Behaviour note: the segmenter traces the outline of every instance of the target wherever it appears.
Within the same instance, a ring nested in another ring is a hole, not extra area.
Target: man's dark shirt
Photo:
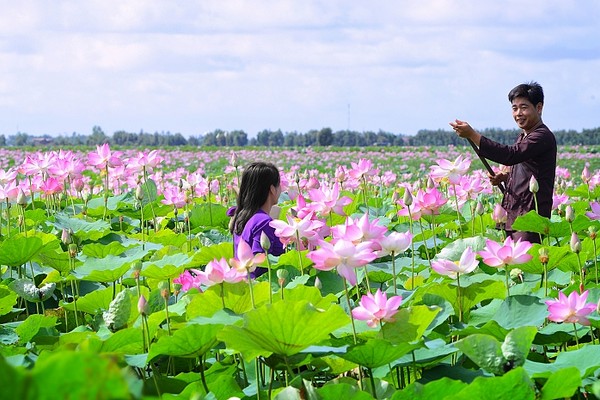
[[[535,209],[534,195],[529,191],[530,176],[534,175],[539,184],[539,190],[537,194],[538,212],[541,216],[550,217],[552,209],[552,202],[556,168],[557,148],[555,137],[546,125],[542,124],[527,135],[521,134],[514,145],[503,145],[482,136],[480,144],[480,155],[491,160],[504,165],[511,166],[502,205],[507,212],[507,221],[504,228],[508,231],[512,230],[512,224],[517,217]]]

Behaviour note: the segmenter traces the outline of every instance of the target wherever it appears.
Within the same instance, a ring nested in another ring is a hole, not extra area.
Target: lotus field
[[[290,399],[529,399],[600,398],[600,331],[599,298],[600,165],[595,149],[578,147],[560,148],[552,218],[548,219],[532,211],[518,218],[513,228],[541,233],[542,245],[510,240],[499,230],[504,216],[499,189],[492,187],[480,162],[470,150],[455,148],[419,148],[299,150],[117,150],[105,145],[90,149],[26,152],[1,148],[0,167],[0,377],[2,398],[18,399],[267,398]],[[266,159],[281,168],[280,218],[272,223],[287,252],[266,258],[247,253],[243,245],[234,256],[227,209],[235,204],[237,184],[245,163]],[[254,280],[248,276],[259,265],[269,271]]]

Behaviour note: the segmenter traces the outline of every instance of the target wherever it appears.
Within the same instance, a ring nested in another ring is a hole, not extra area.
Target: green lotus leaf
[[[192,229],[199,227],[219,227],[227,229],[231,218],[226,215],[227,208],[219,204],[210,203],[202,203],[204,204],[197,205],[192,208],[189,219]]]
[[[466,248],[469,247],[474,251],[478,251],[483,249],[486,243],[486,239],[482,236],[476,236],[470,238],[458,239],[446,245],[436,256],[438,258],[450,260],[458,261]]]
[[[223,325],[208,325],[190,324],[174,332],[172,336],[163,336],[155,343],[151,345],[148,356],[148,362],[160,355],[164,355],[184,357],[197,357],[202,355],[214,347],[218,342],[217,337],[217,333],[223,329]]]
[[[423,305],[412,306],[408,309],[400,309],[394,316],[395,321],[385,323],[382,328],[380,334],[383,338],[395,344],[412,342],[420,340],[426,330],[441,310],[439,307],[430,307]]]
[[[70,229],[79,240],[90,240],[95,241],[101,238],[110,232],[111,227],[109,223],[101,219],[96,220],[92,219],[88,220],[66,216],[65,214],[57,213],[55,218],[56,218],[55,226],[60,232],[63,229]]]
[[[87,258],[83,264],[75,270],[74,274],[77,278],[88,281],[97,282],[114,282],[121,277],[130,269],[133,262],[138,259],[135,257],[126,257],[110,255],[103,258],[95,258],[91,257]]]
[[[58,250],[54,249],[49,249],[43,248],[34,258],[34,260],[38,261],[41,265],[52,268],[59,272],[63,276],[68,274],[71,269],[70,258],[69,254],[61,249]]]
[[[10,312],[16,303],[18,296],[15,292],[11,290],[6,286],[0,284],[0,315],[4,315]]]
[[[233,258],[233,244],[230,242],[224,242],[216,245],[212,245],[207,247],[202,247],[194,256],[190,267],[196,267],[203,266],[207,264],[211,261],[215,259],[220,260],[218,259],[224,258],[227,260]]]
[[[493,336],[482,334],[474,334],[466,337],[455,344],[455,346],[465,353],[470,359],[483,369],[496,375],[502,375],[507,371],[523,365],[528,354],[537,330],[534,326],[524,326],[515,329],[508,333],[502,344]]]
[[[421,344],[416,344],[402,343],[395,345],[385,340],[377,339],[372,339],[362,344],[355,345],[350,347],[345,354],[339,354],[340,357],[368,368],[376,368],[391,363],[414,349],[421,347]]]
[[[481,282],[473,282],[467,287],[461,287],[461,296],[463,307],[463,317],[465,321],[468,321],[471,308],[484,300],[488,300],[496,298],[506,298],[506,288],[504,283],[499,280],[485,280]],[[434,283],[418,291],[421,297],[428,293],[438,295],[449,301],[453,306],[457,316],[459,312],[457,297],[457,287],[446,283]],[[483,274],[480,279],[488,279]]]
[[[101,352],[106,353],[133,354],[144,353],[143,338],[142,336],[143,332],[141,328],[127,328],[118,331],[108,337],[102,344]]]
[[[467,386],[467,383],[458,380],[454,380],[446,377],[441,378],[424,384],[417,382],[412,383],[402,390],[394,394],[392,398],[394,400],[418,400],[441,399],[450,398],[450,396],[459,392]]]
[[[61,351],[44,353],[39,358],[32,372],[31,378],[27,383],[27,393],[30,399],[92,399],[104,398],[123,399],[132,398],[127,380],[134,378],[124,373],[113,356],[107,356],[87,351]],[[65,371],[70,371],[66,375]]]
[[[493,377],[477,377],[474,381],[459,392],[450,397],[453,400],[462,400],[485,399],[493,398],[496,399],[510,399],[531,400],[535,400],[535,388],[531,380],[523,368],[519,367],[510,371],[503,376]]]
[[[30,341],[42,328],[52,328],[56,325],[57,321],[57,317],[49,317],[37,314],[33,314],[28,317],[25,321],[16,328],[16,332],[19,336],[20,340],[20,343],[26,343]]]
[[[244,327],[226,326],[219,335],[219,339],[226,342],[227,346],[241,352],[246,360],[261,355],[267,357],[273,354],[285,357],[296,354],[309,346],[314,345],[328,338],[330,333],[350,322],[349,318],[339,305],[332,305],[326,310],[319,310],[306,301],[281,301],[271,305],[267,304],[255,310],[249,311],[244,317]]]
[[[189,264],[192,258],[182,253],[176,253],[171,255],[167,255],[158,260],[148,261],[143,263],[143,267],[140,275],[150,278],[161,280],[173,279],[179,276]]]
[[[548,378],[541,391],[541,400],[549,400],[571,398],[582,384],[582,380],[577,368],[573,366],[561,369],[555,372]]]
[[[526,361],[524,367],[532,378],[548,378],[554,373],[564,368],[575,367],[577,368],[582,379],[592,375],[600,366],[600,346],[587,344],[578,349],[559,353],[556,358],[554,363],[549,364],[530,361]]]
[[[524,272],[540,274],[544,272],[544,268],[538,257],[539,249],[543,247],[548,251],[548,263],[546,268],[548,272],[551,271],[564,263],[564,258],[573,255],[569,248],[564,246],[563,247],[551,246],[543,246],[539,244],[533,244],[532,249],[528,252],[534,256],[529,262],[516,266]]]
[[[492,319],[504,328],[509,329],[525,326],[541,326],[548,315],[548,307],[539,297],[527,295],[513,295],[505,299]]]
[[[95,290],[76,300],[77,304],[77,311],[88,313],[94,315],[103,310],[107,310],[109,305],[113,298],[113,287],[109,287],[99,290]],[[75,309],[74,303],[63,303],[60,305],[67,310],[74,311]]]
[[[38,237],[32,237],[16,236],[18,235],[5,239],[0,245],[0,264],[15,267],[21,266],[31,260],[44,246],[43,240]]]
[[[104,258],[110,255],[118,256],[128,249],[120,243],[115,241],[106,244],[98,243],[91,243],[83,246],[81,253],[89,257],[98,258]]]
[[[235,313],[240,315],[252,309],[252,298],[250,294],[250,288],[247,282],[243,281],[235,284],[227,283],[212,286],[203,293],[196,294],[187,307],[186,312],[188,320],[199,316],[210,317],[217,311],[226,308],[231,310]],[[252,287],[255,305],[259,306],[269,301],[269,282],[254,282]]]

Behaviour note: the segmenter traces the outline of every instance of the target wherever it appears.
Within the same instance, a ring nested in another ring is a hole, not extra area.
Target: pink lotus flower
[[[495,223],[500,224],[506,223],[507,219],[507,213],[502,206],[498,203],[494,205],[494,208],[492,214],[492,218]]]
[[[265,261],[266,257],[265,253],[253,254],[252,250],[249,244],[244,240],[240,240],[237,249],[236,258],[230,259],[230,264],[236,269],[238,273],[249,272],[253,272],[256,268],[257,265],[262,263]]]
[[[369,215],[365,213],[358,220],[354,220],[352,217],[348,217],[345,224],[336,226],[331,229],[334,238],[333,242],[342,239],[350,241],[356,244],[360,242],[370,243],[372,248],[375,250],[380,250],[381,248],[379,241],[383,239],[387,231],[387,227],[378,224],[379,220],[378,217],[372,221],[369,220]]]
[[[0,200],[16,200],[17,197],[19,193],[19,186],[16,185],[15,181],[11,181],[11,182],[4,184],[0,184]]]
[[[590,203],[591,211],[586,212],[586,216],[592,220],[600,220],[600,203],[596,201]]]
[[[165,160],[159,154],[159,150],[153,150],[148,153],[142,152],[138,152],[137,156],[129,159],[129,166],[136,171],[139,172],[143,171],[144,169],[149,173],[161,163]]]
[[[193,288],[200,290],[200,285],[201,283],[197,276],[193,275],[190,270],[186,270],[177,278],[173,279],[173,283],[176,283],[182,285],[182,290],[187,291]]]
[[[463,252],[458,262],[447,260],[445,259],[433,260],[431,267],[439,274],[451,277],[452,279],[456,279],[459,274],[464,274],[472,272],[478,266],[478,262],[476,259],[476,253],[468,246]]]
[[[548,307],[549,315],[548,319],[555,322],[561,322],[578,323],[585,326],[590,326],[590,321],[586,316],[593,312],[597,308],[595,303],[586,303],[589,292],[586,290],[580,295],[575,291],[571,292],[567,298],[563,292],[559,292],[558,299],[553,300],[549,300],[545,302]]]
[[[0,184],[4,184],[9,182],[13,182],[16,178],[18,174],[18,171],[13,168],[6,170],[0,168]]]
[[[42,182],[40,189],[44,194],[48,196],[51,195],[61,192],[63,189],[62,182],[57,179],[53,177],[51,177]]]
[[[112,153],[108,144],[108,143],[97,146],[96,152],[92,152],[88,154],[88,164],[95,166],[99,168],[111,167],[115,167],[123,164],[122,163],[119,157],[122,154],[119,152]]]
[[[352,169],[347,172],[352,178],[359,179],[363,177],[377,175],[379,171],[378,169],[374,169],[373,166],[372,161],[367,159],[361,158],[358,163],[351,162]]]
[[[350,241],[344,239],[340,239],[334,244],[324,241],[320,241],[320,248],[307,254],[307,257],[315,263],[314,268],[325,271],[328,271],[336,268],[338,273],[352,285],[357,284],[357,277],[355,272],[355,268],[365,265],[377,258],[371,247],[370,243],[360,243],[356,245]]]
[[[229,266],[225,258],[218,259],[220,260],[215,259],[210,261],[206,266],[204,271],[194,270],[200,282],[201,283],[206,286],[210,286],[224,282],[233,283],[239,282],[247,278],[247,270],[245,269],[241,272],[236,269]]]
[[[172,186],[164,189],[163,193],[164,199],[160,202],[166,205],[172,205],[176,208],[180,208],[184,207],[186,202],[185,198],[185,194],[176,186]]]
[[[439,210],[443,205],[447,203],[447,199],[443,197],[442,193],[437,190],[437,188],[431,188],[426,191],[420,190],[418,191],[414,201],[413,207],[420,209],[421,214],[428,215],[439,215]]]
[[[501,267],[505,266],[525,263],[531,260],[532,256],[527,253],[532,246],[531,242],[518,240],[515,243],[511,237],[507,237],[503,245],[491,240],[487,239],[485,249],[479,252],[479,255],[483,258],[483,262],[488,265],[494,267]]]
[[[469,159],[464,159],[462,155],[459,155],[453,162],[445,159],[440,159],[436,160],[437,166],[432,166],[431,168],[430,177],[439,182],[444,179],[447,179],[449,183],[455,185],[459,183],[462,176],[468,172],[471,162]]]
[[[339,215],[346,215],[343,210],[343,207],[351,203],[352,201],[349,197],[345,196],[340,198],[340,186],[337,182],[330,188],[324,185],[323,185],[316,189],[311,189],[308,193],[309,197],[312,202],[310,205],[311,209],[323,216],[329,215],[332,211]]]
[[[387,299],[387,295],[379,290],[374,294],[368,293],[362,296],[359,302],[360,305],[352,310],[352,315],[355,319],[367,321],[367,326],[374,328],[382,321],[389,322],[394,322],[394,316],[397,312],[402,302],[402,296],[393,296]]]
[[[407,232],[403,233],[399,232],[392,232],[387,236],[383,237],[379,242],[381,249],[378,253],[378,256],[381,257],[391,253],[398,254],[402,253],[408,249],[411,245],[413,236],[411,232]]]
[[[275,235],[279,237],[281,241],[285,246],[291,242],[296,242],[298,247],[300,250],[304,249],[303,239],[314,242],[318,241],[319,238],[318,231],[324,224],[322,221],[312,220],[314,213],[310,212],[302,218],[292,217],[290,214],[286,215],[288,223],[280,220],[274,220],[270,222],[270,226],[275,228]]]

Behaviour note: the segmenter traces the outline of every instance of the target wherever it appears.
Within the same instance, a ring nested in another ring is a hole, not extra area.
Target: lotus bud
[[[483,204],[479,201],[478,201],[476,206],[475,211],[477,215],[483,215],[485,210]]]
[[[141,184],[138,184],[135,191],[135,196],[138,201],[142,201],[144,197],[144,193],[143,188]]]
[[[572,223],[574,220],[575,214],[574,216],[574,211],[571,205],[567,205],[565,211],[565,220],[570,223]]]
[[[584,183],[588,184],[591,178],[591,174],[587,164],[586,164],[583,169],[581,176],[582,179]]]
[[[72,243],[68,245],[68,251],[69,255],[71,258],[75,258],[77,256],[78,252],[78,248],[76,244]]]
[[[503,207],[499,204],[496,204],[492,213],[492,218],[496,223],[501,224],[506,223],[507,219],[507,213]]]
[[[532,174],[529,184],[529,188],[530,192],[535,194],[536,193],[539,191],[539,184],[536,178]]]
[[[73,187],[77,192],[81,192],[84,188],[85,185],[82,179],[75,179],[73,182]]]
[[[394,191],[392,195],[392,196],[391,200],[393,204],[396,204],[400,198],[399,195],[400,194],[396,191]]]
[[[289,275],[288,271],[284,269],[278,269],[277,272],[278,282],[281,287],[283,287]]]
[[[24,193],[22,189],[19,189],[19,190],[16,201],[18,205],[19,205],[22,207],[26,207],[27,205],[27,198]]]
[[[543,264],[547,264],[549,260],[549,253],[547,248],[545,247],[541,247],[538,251],[539,257],[539,261]]]
[[[238,159],[238,157],[236,153],[232,151],[231,153],[230,162],[233,167],[236,168],[239,166]]]
[[[167,281],[162,281],[158,284],[158,288],[161,292],[161,295],[164,299],[168,299],[170,295],[170,289],[169,282]]]
[[[71,230],[63,227],[61,235],[61,240],[63,244],[68,245],[72,243],[73,242],[71,234]]]
[[[407,206],[409,206],[413,204],[413,197],[410,191],[411,190],[406,189],[404,193],[403,199],[403,203]]]
[[[428,177],[427,182],[427,186],[426,184],[427,189],[433,189],[435,187],[435,183],[433,179],[430,177]]]
[[[314,285],[317,289],[321,290],[322,288],[322,283],[318,277],[316,277],[315,280]]]
[[[271,246],[271,242],[269,238],[265,232],[263,231],[262,230],[260,237],[260,244],[262,248],[267,253]]]
[[[596,228],[594,226],[590,226],[588,229],[589,237],[593,240],[595,240],[597,236]]]
[[[582,248],[581,243],[578,236],[575,232],[573,232],[571,238],[570,242],[570,246],[571,250],[575,253],[579,253],[580,252]]]
[[[143,295],[140,295],[137,306],[138,310],[139,313],[143,316],[147,316],[149,312],[149,306],[147,302],[147,301]]]

